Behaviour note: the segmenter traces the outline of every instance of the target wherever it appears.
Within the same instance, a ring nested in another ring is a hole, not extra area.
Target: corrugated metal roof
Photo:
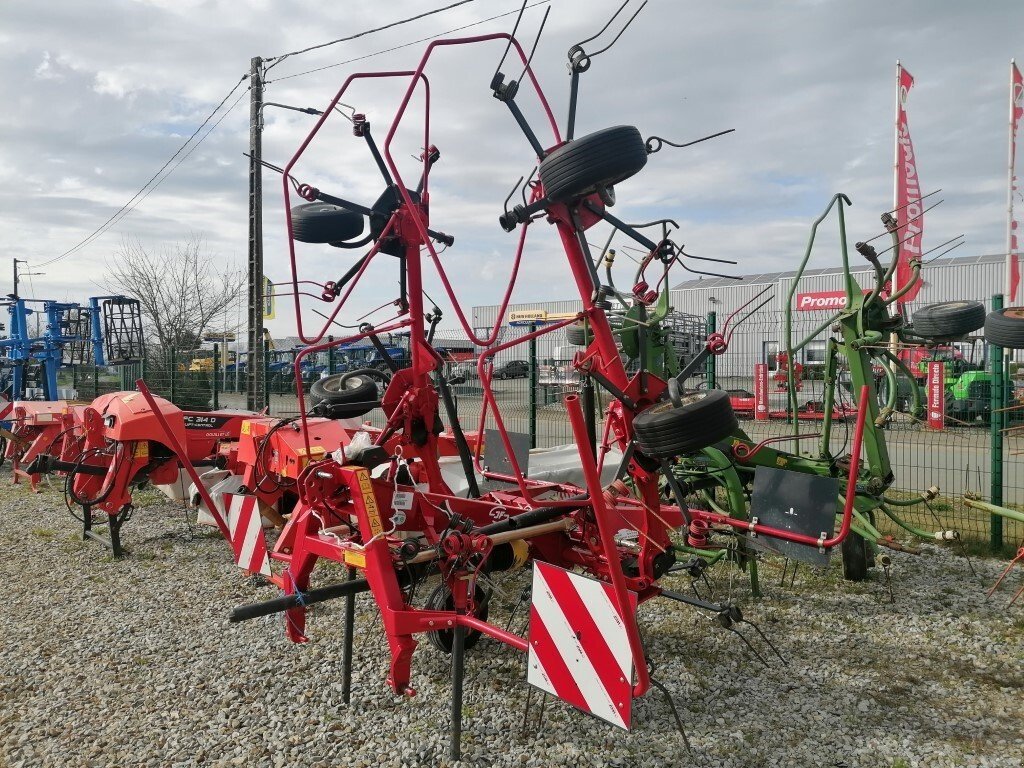
[[[969,266],[982,264],[1001,263],[1006,259],[1005,254],[988,254],[972,256],[940,258],[926,264],[927,270],[945,267]],[[673,290],[700,288],[711,288],[736,285],[739,281],[734,278],[710,278],[689,280],[674,286]],[[749,284],[761,284],[774,283],[781,279],[795,276],[795,270],[780,272],[764,273],[742,276],[742,282]],[[804,271],[804,277],[840,274],[844,271],[841,266],[824,268],[808,269]],[[852,263],[853,272],[863,271],[867,268]],[[851,254],[851,260],[855,254]]]

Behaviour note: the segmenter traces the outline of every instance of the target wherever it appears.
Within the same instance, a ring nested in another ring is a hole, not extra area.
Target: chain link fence
[[[1011,546],[1024,539],[1024,526],[1009,520],[998,520],[965,504],[967,499],[983,499],[1024,510],[1024,416],[1017,362],[1000,358],[1003,351],[987,346],[979,333],[964,341],[932,348],[892,348],[914,374],[915,383],[901,382],[895,397],[896,411],[882,429],[895,479],[894,494],[915,495],[934,484],[941,494],[930,504],[903,509],[908,522],[927,530],[958,529],[965,541],[981,546]],[[712,387],[729,391],[742,428],[754,440],[780,440],[780,448],[817,455],[826,385],[824,377],[828,328],[813,336],[789,362],[785,356],[784,315],[762,309],[736,327],[728,350],[686,382],[687,389]],[[506,429],[528,435],[532,447],[546,448],[575,442],[562,401],[567,394],[580,393],[583,383],[571,364],[578,347],[562,328],[530,339],[533,326],[504,327],[494,345],[508,347],[494,355],[493,393]],[[79,365],[62,372],[62,380],[82,401],[117,389],[134,389],[135,378],[143,377],[154,391],[189,411],[246,407],[247,354],[232,355],[226,362],[213,352],[172,352],[150,356],[145,362],[112,370]],[[495,427],[494,411],[486,407],[477,371],[477,358],[444,364],[464,430]],[[284,417],[298,415],[294,351],[267,351],[264,364],[269,414]],[[332,349],[305,356],[300,363],[301,385],[305,394],[320,377],[366,367],[385,367],[368,352],[355,355]],[[914,386],[925,396],[927,364],[934,359],[945,363],[945,421],[939,430],[911,414]],[[829,451],[838,456],[850,445],[856,405],[848,367],[841,357]],[[767,418],[754,419],[755,364],[767,365]],[[821,323],[820,313],[793,313],[793,341],[798,344]],[[792,419],[786,386],[787,366],[792,363],[797,384],[797,419]],[[612,396],[595,386],[596,435],[601,436],[603,412]],[[889,399],[885,373],[877,365],[874,370],[880,398]],[[378,408],[365,418],[379,427],[384,420]],[[711,315],[705,327],[713,329],[716,318]]]

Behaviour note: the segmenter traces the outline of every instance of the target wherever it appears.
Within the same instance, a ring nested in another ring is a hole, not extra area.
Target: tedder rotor
[[[569,118],[563,135],[523,49],[513,35],[493,34],[432,42],[415,70],[356,74],[347,79],[282,172],[298,333],[305,346],[294,363],[299,378],[303,356],[352,342],[378,343],[381,333],[409,332],[410,366],[393,371],[382,392],[372,371],[349,372],[336,377],[312,405],[297,385],[300,416],[286,424],[247,423],[272,447],[289,443],[300,460],[289,483],[296,501],[267,557],[250,558],[264,546],[259,527],[246,528],[262,486],[250,480],[223,501],[233,531],[251,530],[242,567],[267,573],[284,595],[267,602],[235,608],[232,621],[285,612],[287,636],[295,642],[307,640],[307,607],[323,600],[345,597],[350,630],[354,595],[369,591],[379,608],[390,653],[386,682],[397,694],[414,694],[411,665],[421,634],[453,657],[452,756],[459,757],[465,651],[484,634],[527,655],[528,682],[620,727],[630,727],[632,701],[658,684],[637,624],[636,606],[661,595],[711,613],[726,630],[746,621],[737,605],[694,598],[662,586],[662,578],[688,564],[677,562],[676,534],[699,520],[732,527],[742,536],[780,539],[828,553],[841,544],[850,530],[858,471],[855,460],[844,478],[827,477],[828,524],[809,533],[741,516],[688,508],[675,487],[671,461],[732,437],[738,426],[727,397],[711,391],[683,398],[646,365],[628,373],[609,320],[612,299],[625,298],[599,276],[585,233],[602,221],[646,249],[647,259],[668,269],[688,258],[669,235],[671,220],[633,226],[612,214],[616,185],[639,173],[664,140],[644,140],[637,128],[620,124],[575,138],[575,111],[579,77],[594,60],[578,45],[569,50],[571,81]],[[519,230],[512,274],[497,317],[506,312],[531,227],[542,222],[556,228],[583,307],[576,316],[507,343],[498,343],[501,321],[482,336],[471,327],[435,244],[454,245],[454,238],[433,228],[430,212],[430,170],[441,154],[431,142],[430,91],[425,70],[439,51],[461,45],[504,46],[505,54],[489,85],[494,98],[507,107],[534,153],[536,167],[523,191],[523,202],[499,216],[505,231]],[[556,482],[529,477],[492,387],[494,357],[513,346],[582,322],[592,338],[573,364],[610,394],[603,439],[594,447],[579,395],[563,398],[579,456],[578,482]],[[385,191],[369,206],[331,194],[297,178],[295,166],[338,109],[352,84],[384,77],[409,83],[380,147],[364,114],[351,115],[352,133],[364,142],[382,176]],[[484,402],[475,434],[463,431],[431,337],[440,313],[426,313],[423,288],[424,270],[434,268],[466,337],[484,350],[477,361]],[[342,339],[324,340],[370,265],[389,257],[399,273],[395,315]],[[322,301],[334,305],[323,328],[309,332],[302,323],[301,287],[295,241],[347,248],[370,246],[336,281],[316,280]],[[529,562],[534,563],[530,631],[524,637],[487,620],[491,577]],[[423,103],[422,148],[415,180],[407,183],[396,162],[395,136],[414,98]],[[521,85],[533,91],[547,123],[538,134],[515,102]],[[310,577],[321,558],[347,567],[348,580],[313,588]],[[336,429],[330,421],[362,416],[380,408],[385,426],[371,430],[351,421]],[[416,604],[414,585],[429,577],[441,583],[424,603]],[[524,69],[520,80],[507,81],[500,68],[510,52]],[[352,631],[346,632],[343,661],[347,701],[352,659]],[[447,454],[456,454],[466,490],[455,493]],[[867,411],[859,413],[850,455],[859,456]],[[847,484],[836,531],[836,504],[841,478]],[[637,323],[638,349],[647,349],[644,323]],[[710,352],[725,351],[718,339],[711,339]],[[496,426],[480,439],[489,420]]]

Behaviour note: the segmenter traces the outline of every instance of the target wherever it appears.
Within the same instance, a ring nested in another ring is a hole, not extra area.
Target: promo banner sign
[[[754,399],[755,403],[754,414],[755,420],[769,420],[768,385],[768,367],[767,363],[756,363],[754,369]]]
[[[846,309],[846,292],[842,290],[802,293],[796,293],[794,307],[795,311],[834,311]],[[889,293],[885,289],[881,295],[885,296]],[[863,292],[866,296],[870,291],[864,290]]]
[[[929,361],[927,367],[927,423],[930,428],[938,430],[944,429],[945,423],[945,386],[944,363],[940,361]]]

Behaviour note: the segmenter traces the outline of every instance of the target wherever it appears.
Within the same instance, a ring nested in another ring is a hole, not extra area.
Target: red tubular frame
[[[213,501],[192,465],[187,453],[174,435],[164,415],[159,408],[144,380],[140,378],[136,381],[137,389],[143,396],[163,430],[167,443],[177,457],[180,464],[195,485],[199,494],[225,539],[230,543],[231,539],[229,527],[221,515],[218,507]]]
[[[303,326],[298,284],[303,281],[299,281],[295,250],[291,213],[290,171],[304,153],[310,143],[333,112],[345,92],[354,80],[368,79],[417,76],[409,90],[414,89],[417,82],[422,79],[426,90],[427,112],[429,116],[429,83],[425,77],[414,72],[406,70],[400,71],[357,73],[348,77],[298,149],[283,169],[282,178],[292,282],[295,293],[294,302],[298,336],[304,344],[316,344],[324,337],[355,286],[379,249],[379,245],[375,244],[367,254],[366,261],[351,282],[348,289],[315,337],[306,337]],[[393,215],[382,235],[387,235],[394,226],[395,217]]]
[[[411,218],[422,241],[426,246],[454,310],[468,338],[481,346],[488,346],[496,340],[500,331],[501,319],[509,303],[525,242],[525,226],[520,238],[520,243],[508,289],[501,303],[496,323],[490,334],[485,340],[475,335],[456,296],[427,231],[427,225],[422,216],[416,215]],[[517,40],[507,33],[491,33],[493,34],[433,41],[428,46],[414,74],[414,78],[422,77],[423,71],[434,49],[443,46],[469,44],[494,40],[506,40],[518,53],[547,117],[554,136],[555,146],[562,142],[556,121],[546,98],[529,64],[528,58]],[[392,141],[417,84],[414,79],[403,98],[384,143],[382,154],[392,174],[407,209],[411,211],[416,209],[391,153]],[[428,102],[428,117],[425,123],[424,147],[429,147],[429,106]],[[425,183],[421,199],[425,205],[429,202],[428,185]]]
[[[301,384],[301,362],[307,355],[369,337],[372,334],[387,333],[407,327],[411,324],[411,320],[391,321],[389,325],[366,332],[347,337],[305,347],[297,352],[293,364],[294,373],[297,384],[296,391],[304,444],[308,456],[311,449],[309,438],[304,393]]]
[[[867,408],[858,411],[851,451],[851,460],[844,500],[844,510],[839,532],[833,537],[826,539],[816,538],[786,530],[751,522],[737,520],[728,516],[703,510],[690,510],[692,517],[730,526],[738,530],[744,530],[797,543],[826,549],[830,549],[841,543],[849,533],[856,494],[856,486]],[[868,395],[868,387],[863,385],[858,402],[863,402]]]
[[[578,394],[565,396],[564,401],[580,456],[584,476],[606,560],[615,599],[616,606],[627,632],[637,680],[632,690],[634,698],[643,695],[650,687],[649,674],[635,615],[630,606],[625,582],[610,519],[601,487],[599,474],[595,460],[588,449],[587,429]]]

